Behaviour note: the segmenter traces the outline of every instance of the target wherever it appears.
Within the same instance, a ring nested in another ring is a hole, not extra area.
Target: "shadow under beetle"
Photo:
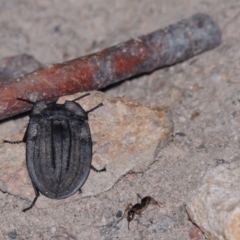
[[[77,191],[81,192],[81,188],[88,176],[91,168],[97,172],[107,171],[105,168],[98,170],[91,165],[92,159],[92,142],[90,130],[88,122],[88,114],[104,104],[102,103],[87,111],[84,110],[76,101],[91,94],[88,93],[71,101],[67,101],[63,104],[51,103],[47,104],[44,100],[40,100],[35,103],[25,99],[17,98],[19,100],[34,104],[30,114],[30,120],[25,134],[23,140],[26,144],[26,159],[28,171],[30,177],[35,191],[35,197],[31,204],[28,208],[23,209],[24,212],[32,208],[39,197],[39,192],[47,197],[55,199],[61,199],[66,198],[72,195]],[[6,143],[19,143],[23,141],[9,141],[5,140]]]
[[[134,205],[131,204],[133,203],[130,203],[127,205],[123,215],[114,225],[113,227],[125,217],[125,216],[127,212],[128,229],[130,229],[129,224],[130,226],[130,222],[134,219],[135,214],[137,214],[139,217],[137,222],[137,226],[138,228],[138,224],[143,211],[144,211],[148,208],[149,204],[152,204],[157,205],[160,207],[161,207],[160,203],[153,198],[149,196],[147,196],[143,198],[139,195],[141,194],[137,194],[137,196],[141,201],[141,203],[137,203]]]

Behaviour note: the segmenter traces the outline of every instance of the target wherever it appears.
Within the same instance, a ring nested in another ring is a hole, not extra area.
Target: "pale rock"
[[[91,95],[77,101],[86,111],[101,103],[105,104],[89,114],[89,123],[92,135],[94,154],[92,164],[99,169],[106,167],[107,171],[99,173],[91,171],[89,176],[82,189],[82,194],[77,193],[67,199],[59,200],[55,200],[47,198],[41,195],[36,204],[37,207],[43,208],[79,199],[88,196],[94,196],[104,191],[110,190],[121,177],[130,172],[137,172],[146,170],[153,161],[159,152],[171,139],[173,131],[173,124],[171,114],[167,108],[163,109],[153,110],[139,104],[128,98],[114,97],[101,92],[91,92]],[[33,200],[35,194],[27,172],[25,156],[25,143],[15,144],[10,144],[2,143],[0,146],[0,189],[6,192]],[[11,128],[15,125],[12,120],[0,125],[0,130],[6,133],[0,138],[1,142],[5,139],[14,141],[21,140],[24,134],[29,118],[25,117],[21,122],[21,128]],[[57,102],[62,103],[66,100],[72,100],[84,94],[83,92],[78,94],[62,98]],[[10,126],[12,131],[9,131]]]
[[[191,219],[204,233],[207,239],[212,240],[240,240],[240,166],[240,157],[236,157],[230,162],[219,161],[208,169],[198,187],[192,192],[187,205],[187,211]]]

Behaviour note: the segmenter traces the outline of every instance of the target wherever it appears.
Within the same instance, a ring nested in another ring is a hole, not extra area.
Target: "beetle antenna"
[[[99,104],[93,108],[85,112],[88,114],[93,111],[102,106],[103,106],[103,103],[101,103]]]
[[[36,103],[27,99],[19,98],[15,98],[18,100],[26,102],[30,104],[34,104]]]
[[[80,99],[90,95],[90,93],[87,93],[71,101],[74,102]]]
[[[103,106],[103,103],[101,103],[99,104],[93,108],[85,112],[87,113],[87,114],[102,106]],[[71,101],[74,102],[80,99],[90,95],[90,93],[87,93]]]

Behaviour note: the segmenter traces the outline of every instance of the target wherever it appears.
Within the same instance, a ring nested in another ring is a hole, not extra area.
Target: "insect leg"
[[[25,142],[26,144],[27,138],[27,137],[29,125],[28,126],[25,132],[22,142]]]
[[[142,198],[140,194],[137,194],[137,199],[141,200],[140,201],[140,203]]]
[[[33,207],[37,200],[39,196],[39,192],[34,186],[35,193],[36,195],[30,206],[22,210],[24,212],[25,212],[29,210]]]
[[[12,144],[18,144],[24,142],[22,141],[13,141],[5,140],[2,142]]]
[[[132,209],[133,207],[132,203],[129,203],[126,207],[124,214],[124,216],[126,212],[128,212],[127,215],[128,226],[128,230],[130,230],[130,222],[134,219],[135,211]]]
[[[138,226],[140,221],[141,215],[142,217],[141,213],[136,213],[138,214],[137,223],[137,229],[138,231]]]
[[[27,128],[24,135],[23,140],[15,141],[4,140],[4,143],[14,144],[18,144],[24,142],[26,143],[27,136],[28,128]]]
[[[95,168],[95,167],[91,165],[91,169],[95,171],[96,172],[101,172],[106,171],[106,168],[105,167],[101,169],[100,170]]]
[[[152,197],[148,197],[150,198],[150,203],[152,204],[159,205],[157,206],[161,207],[160,203],[153,198]]]
[[[94,171],[99,173],[100,172],[106,171],[106,168],[105,167],[101,169],[100,170],[95,168],[95,167],[91,165],[91,169],[94,170]],[[82,192],[81,187],[79,190],[78,190],[81,195]]]

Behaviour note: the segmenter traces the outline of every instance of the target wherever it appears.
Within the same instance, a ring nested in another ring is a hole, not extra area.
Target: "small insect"
[[[144,211],[148,208],[149,204],[152,204],[157,205],[160,207],[161,207],[160,203],[153,198],[149,196],[147,196],[143,198],[139,195],[141,194],[137,194],[137,196],[141,201],[141,203],[137,203],[134,205],[131,204],[133,203],[130,203],[127,205],[123,215],[114,225],[113,227],[118,223],[125,217],[125,216],[127,212],[128,229],[130,229],[130,223],[134,218],[135,214],[137,214],[139,216],[137,224],[138,227],[139,220],[143,211]]]
[[[72,195],[77,191],[81,192],[81,188],[88,177],[91,168],[97,172],[107,171],[105,168],[98,170],[91,165],[92,159],[92,142],[90,130],[88,123],[88,114],[104,104],[102,103],[87,111],[84,110],[76,101],[84,97],[90,95],[88,93],[71,101],[67,101],[63,104],[49,103],[48,105],[43,99],[35,103],[24,99],[19,98],[17,99],[34,105],[30,114],[30,119],[23,141],[9,141],[5,140],[6,143],[15,143],[26,142],[26,157],[28,172],[32,182],[33,187],[35,191],[35,197],[31,204],[28,208],[23,209],[24,212],[32,208],[39,197],[39,192],[50,198],[57,199],[61,199],[66,198]]]

